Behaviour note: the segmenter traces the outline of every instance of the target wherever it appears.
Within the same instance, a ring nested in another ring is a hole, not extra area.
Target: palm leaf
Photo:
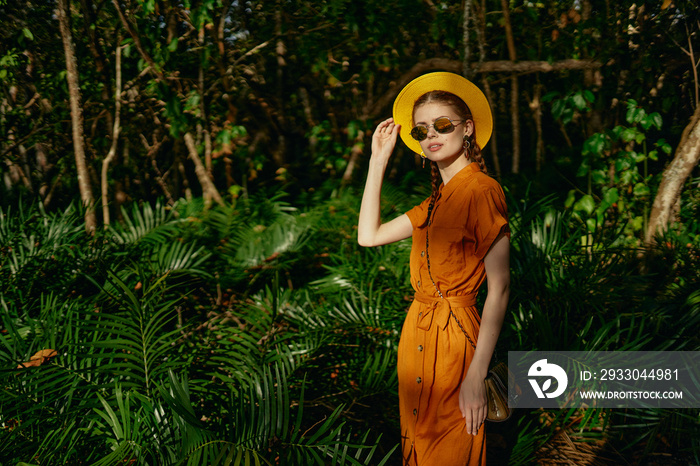
[[[159,200],[153,209],[150,204],[145,202],[140,205],[135,203],[132,207],[130,214],[123,206],[121,210],[122,216],[122,222],[110,225],[109,236],[114,243],[127,245],[140,243],[153,244],[162,244],[168,241],[176,230],[177,225],[187,221],[177,219],[174,214],[174,208],[162,205]]]

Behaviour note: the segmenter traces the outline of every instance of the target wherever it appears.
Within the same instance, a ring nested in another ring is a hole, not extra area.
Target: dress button
[[[418,281],[417,284],[417,285],[420,289],[421,283],[421,281]]]
[[[419,318],[422,317],[422,312],[419,312],[418,318],[419,316]]]
[[[421,383],[421,379],[419,376],[416,380],[416,382],[420,384]]]
[[[417,409],[415,409],[414,408],[413,413],[414,416],[417,415]]]
[[[421,352],[423,351],[423,346],[421,345],[418,346],[418,351]]]
[[[425,251],[421,251],[421,257],[424,257],[425,255]]]

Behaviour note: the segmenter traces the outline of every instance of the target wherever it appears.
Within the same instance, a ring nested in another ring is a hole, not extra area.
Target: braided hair
[[[462,99],[449,92],[437,90],[422,95],[414,104],[414,113],[416,108],[429,103],[440,103],[450,105],[461,120],[473,120],[470,109]],[[482,154],[481,148],[476,141],[476,127],[472,133],[464,138],[464,146],[465,156],[470,160],[478,164],[481,171],[486,174],[487,170]],[[434,205],[437,199],[439,185],[441,180],[439,170],[436,162],[431,162],[431,182],[432,190],[426,223],[429,221]]]

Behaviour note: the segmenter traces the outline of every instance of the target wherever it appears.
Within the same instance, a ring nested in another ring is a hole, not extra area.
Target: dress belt
[[[472,294],[442,298],[428,295],[421,292],[415,292],[415,300],[428,306],[418,314],[417,327],[423,330],[429,330],[434,319],[439,328],[445,329],[449,321],[452,308],[466,308],[475,306],[476,302],[476,294]]]

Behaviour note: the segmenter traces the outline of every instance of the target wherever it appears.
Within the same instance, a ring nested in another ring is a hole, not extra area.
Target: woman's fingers
[[[467,409],[465,415],[465,421],[467,432],[468,434],[473,435],[474,430],[473,429],[473,411],[469,409]]]
[[[467,433],[471,435],[477,435],[479,430],[485,419],[484,410],[480,409],[469,410],[467,415],[465,417],[466,425],[467,429]]]
[[[381,122],[377,127],[377,133],[385,135],[389,135],[393,132],[396,127],[395,122],[394,124],[393,118],[389,118]]]
[[[400,126],[395,124],[393,118],[388,118],[377,125],[376,129],[373,136],[372,147],[372,154],[378,156],[383,159],[388,158],[393,150],[397,137]]]
[[[485,406],[475,407],[470,409],[468,408],[464,409],[462,401],[460,399],[460,409],[465,420],[466,429],[468,434],[473,435],[477,435],[479,430],[486,420],[487,414],[487,409]]]

